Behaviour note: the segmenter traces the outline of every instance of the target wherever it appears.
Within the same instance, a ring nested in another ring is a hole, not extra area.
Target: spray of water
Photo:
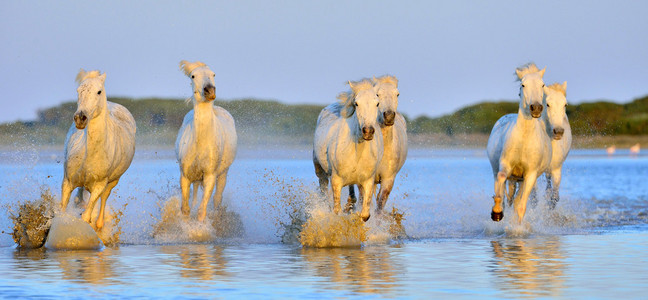
[[[239,215],[235,212],[229,211],[225,203],[222,203],[220,208],[216,211],[209,212],[204,222],[197,221],[195,216],[184,216],[181,211],[180,206],[180,200],[177,196],[173,196],[165,202],[160,204],[160,217],[156,219],[151,235],[157,242],[166,243],[174,243],[191,242],[195,243],[208,242],[212,242],[223,238],[240,237],[244,235],[243,224]]]

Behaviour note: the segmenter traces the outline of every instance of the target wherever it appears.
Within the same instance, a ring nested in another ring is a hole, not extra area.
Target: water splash
[[[7,205],[9,216],[14,225],[12,235],[14,241],[19,247],[26,248],[38,248],[43,246],[48,236],[52,224],[52,220],[55,216],[64,214],[61,210],[49,187],[41,186],[41,194],[39,199],[28,201],[23,203]],[[96,225],[96,221],[99,211],[99,205],[96,205],[92,212],[91,224],[97,235],[106,246],[117,246],[120,242],[120,237],[122,233],[121,221],[127,204],[124,204],[120,209],[116,210],[108,206],[104,221],[104,226],[101,230],[97,230]],[[82,211],[79,207],[85,206],[84,200],[77,197],[71,201],[79,206],[69,208],[66,215],[75,216],[80,215]]]
[[[12,235],[14,241],[20,248],[38,248],[44,245],[48,233],[51,225],[51,219],[54,217],[57,206],[49,188],[43,187],[41,190],[41,195],[40,199],[29,201],[19,204],[17,209],[11,205],[6,205],[9,212],[9,216],[14,224]]]
[[[217,211],[208,213],[204,222],[197,221],[195,216],[186,217],[182,213],[180,207],[180,200],[177,196],[173,196],[164,203],[160,205],[160,217],[153,226],[152,236],[156,241],[164,243],[200,242],[211,242],[223,238],[240,237],[244,235],[244,228],[240,216],[236,212],[228,211],[227,207],[223,202]]]

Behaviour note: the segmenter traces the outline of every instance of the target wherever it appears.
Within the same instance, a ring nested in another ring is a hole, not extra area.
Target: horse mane
[[[562,84],[560,83],[554,83],[550,85],[547,86],[547,88],[562,93],[566,98],[566,82]]]
[[[337,97],[342,107],[340,113],[341,117],[347,118],[351,117],[355,111],[354,100],[358,92],[369,89],[373,88],[373,83],[368,79],[364,78],[359,81],[349,81],[348,83],[352,91],[340,93]]]
[[[516,71],[517,81],[521,81],[522,78],[526,75],[532,73],[541,72],[533,62],[530,62],[528,63],[517,68],[516,67]]]
[[[185,60],[181,60],[179,64],[180,69],[184,72],[186,76],[190,76],[191,72],[197,68],[200,67],[206,66],[206,64],[202,62],[198,61],[194,62],[189,62]]]
[[[398,80],[395,76],[389,75],[385,75],[377,78],[374,77],[373,79],[374,83],[392,84],[396,86],[398,86]]]
[[[101,72],[99,70],[85,71],[82,67],[74,80],[79,84],[85,80],[91,78],[95,78],[101,76]]]

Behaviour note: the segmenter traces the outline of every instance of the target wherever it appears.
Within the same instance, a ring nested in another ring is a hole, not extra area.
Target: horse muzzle
[[[385,126],[392,126],[394,125],[395,117],[395,112],[390,110],[383,113],[384,123]]]
[[[538,118],[540,117],[542,113],[543,107],[541,104],[531,104],[530,107],[531,116],[534,118]]]
[[[375,129],[372,127],[366,127],[366,126],[362,128],[362,137],[363,139],[368,141],[372,140],[375,132]]]
[[[210,101],[211,101],[215,100],[216,96],[215,92],[215,88],[213,85],[209,84],[210,85],[206,85],[203,89],[203,92],[204,98]]]
[[[87,125],[88,119],[85,113],[81,111],[74,114],[74,122],[77,129],[84,129]]]
[[[556,128],[554,129],[553,130],[553,139],[556,140],[561,140],[563,136],[564,132],[564,129],[562,128]]]

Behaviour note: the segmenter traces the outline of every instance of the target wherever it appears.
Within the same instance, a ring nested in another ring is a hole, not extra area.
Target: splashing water
[[[50,188],[42,185],[40,198],[38,199],[8,206],[10,217],[14,225],[12,236],[15,243],[22,248],[38,248],[43,246],[50,232],[53,218],[58,215],[66,215],[66,217],[76,217],[80,215],[82,210],[77,207],[69,208],[67,213],[62,213],[52,194]],[[127,204],[124,204],[119,210],[115,210],[108,206],[103,228],[97,231],[95,224],[99,211],[99,204],[93,209],[92,220],[91,224],[100,240],[107,246],[114,246],[120,244],[120,237],[122,233],[122,229],[120,222]],[[74,199],[73,203],[77,204],[81,207],[85,206],[84,200]]]
[[[217,211],[208,213],[204,222],[197,221],[195,216],[186,217],[182,213],[180,207],[180,200],[176,195],[165,202],[160,208],[160,217],[153,226],[152,236],[156,241],[166,243],[191,242],[211,242],[220,238],[239,237],[244,235],[243,224],[240,217],[237,213],[227,210],[227,206],[223,202]]]
[[[15,243],[22,248],[38,248],[44,245],[48,233],[51,225],[51,219],[54,217],[56,204],[49,188],[41,188],[41,195],[40,199],[19,204],[17,210],[9,204],[7,208],[10,214],[10,218],[14,224],[12,236]]]

